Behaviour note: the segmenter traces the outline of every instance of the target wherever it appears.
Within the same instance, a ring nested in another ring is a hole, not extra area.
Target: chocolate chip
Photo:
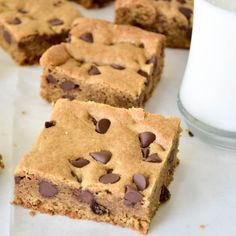
[[[62,4],[62,0],[61,2],[60,0],[53,3],[54,6],[58,6]]]
[[[47,78],[47,82],[52,84],[56,84],[57,82],[57,81],[53,75],[49,74],[48,73],[46,80]]]
[[[20,182],[24,177],[19,176],[15,176],[14,181],[15,179],[15,184],[19,184]]]
[[[150,148],[148,147],[146,148],[142,148],[142,153],[144,158],[147,158],[148,157],[150,152]]]
[[[11,22],[10,20],[10,24],[14,25],[18,25],[21,24],[22,21],[17,17],[15,17]]]
[[[156,67],[157,63],[157,59],[156,55],[153,55],[151,58],[146,61],[146,64],[153,64],[154,67]]]
[[[96,66],[91,66],[91,67],[88,72],[89,75],[94,76],[92,75],[97,75],[101,74],[101,73]]]
[[[141,147],[144,148],[148,147],[156,138],[155,134],[151,132],[144,132],[140,134],[139,135],[139,139],[141,143]]]
[[[160,202],[163,203],[170,199],[171,195],[168,189],[165,185],[163,185],[161,191],[160,198]]]
[[[47,22],[53,26],[56,26],[64,24],[64,23],[61,19],[55,18],[50,20]]]
[[[116,64],[112,64],[111,67],[118,70],[124,70],[125,68],[126,67]]]
[[[120,180],[120,176],[117,174],[110,173],[105,175],[104,175],[100,177],[99,181],[104,184],[112,184],[118,182]]]
[[[148,180],[147,179],[144,175],[140,174],[135,174],[133,177],[133,181],[136,185],[139,191],[140,190],[142,191],[147,188],[148,184]]]
[[[58,194],[58,190],[56,186],[56,185],[50,183],[46,181],[42,180],[39,184],[39,192],[43,197],[50,198],[56,196]]]
[[[23,14],[27,14],[29,12],[23,9],[18,9],[18,13],[19,12]]]
[[[105,151],[107,150],[99,152],[93,152],[89,154],[96,160],[104,164],[105,164],[111,159],[112,155],[113,154],[109,151]]]
[[[192,10],[189,8],[183,7],[179,7],[179,11],[189,20],[191,18],[192,14]]]
[[[76,97],[72,95],[68,94],[67,95],[63,95],[62,98],[69,99],[67,100],[73,101]]]
[[[190,131],[188,131],[188,135],[191,137],[194,137],[194,134]]]
[[[78,183],[81,183],[82,181],[82,179],[77,176],[75,172],[71,171],[71,175],[76,179]]]
[[[140,43],[139,46],[139,48],[144,48],[145,47],[143,43]]]
[[[3,37],[8,44],[11,44],[12,39],[11,41],[11,36],[9,32],[5,30],[3,30]]]
[[[75,83],[69,80],[67,80],[65,81],[60,84],[60,87],[64,90],[71,90],[75,88]]]
[[[86,190],[79,189],[75,189],[73,192],[75,196],[76,196],[79,201],[84,203],[91,204],[94,200],[93,194],[90,191]]]
[[[161,163],[162,161],[158,154],[157,153],[153,153],[155,154],[151,154],[150,157],[149,155],[145,161],[155,163]]]
[[[94,203],[90,204],[90,207],[94,214],[95,213],[97,215],[103,215],[109,212],[108,211],[108,210],[103,206],[94,201],[92,202]]]
[[[130,203],[130,205],[133,205],[141,201],[142,201],[143,197],[143,195],[141,194],[136,190],[132,187],[130,186],[126,186],[126,190],[124,198],[127,201],[124,201],[125,204]]]
[[[45,122],[45,128],[49,128],[55,126],[56,124],[56,122],[54,121],[49,121]]]
[[[170,162],[168,163],[172,163],[174,161],[175,155],[175,149],[172,149],[171,153],[170,153],[168,161]]]
[[[69,161],[71,164],[72,165],[77,168],[81,168],[89,164],[91,162],[88,160],[83,158],[79,158],[75,160],[69,160]]]
[[[93,43],[94,42],[92,33],[88,32],[83,34],[80,36],[80,39],[84,41],[89,43]]]
[[[150,81],[149,80],[149,76],[148,73],[140,69],[140,71],[139,69],[137,73],[146,78],[146,82]]]
[[[96,130],[98,133],[105,134],[109,128],[111,123],[110,120],[106,119],[103,119],[99,120],[96,124]]]
[[[184,4],[186,3],[186,0],[177,0],[179,3]]]

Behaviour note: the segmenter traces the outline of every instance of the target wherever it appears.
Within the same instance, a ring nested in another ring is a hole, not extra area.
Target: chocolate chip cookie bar
[[[108,3],[112,1],[113,0],[71,0],[74,1],[82,5],[86,8],[99,8],[104,6]]]
[[[144,102],[151,96],[152,91],[159,80],[163,69],[164,47],[165,39],[163,35],[148,32],[132,26],[117,25],[101,20],[97,20],[86,18],[79,18],[75,23],[73,28],[70,33],[70,42],[55,45],[46,51],[41,58],[40,63],[43,69],[43,73],[41,81],[41,96],[50,102],[54,102],[60,98],[78,99],[84,101],[93,101],[119,107],[138,107],[143,106]]]
[[[73,218],[107,222],[113,224],[138,230],[143,234],[147,233],[151,220],[160,204],[169,198],[170,194],[167,188],[173,177],[173,173],[178,161],[177,157],[180,128],[180,120],[174,117],[166,118],[162,116],[146,113],[140,108],[123,109],[92,102],[81,102],[77,100],[61,99],[56,102],[50,121],[45,122],[45,127],[39,136],[32,150],[22,159],[15,172],[15,194],[14,203],[18,205],[45,213],[65,215]]]
[[[38,63],[40,57],[44,51],[54,44],[57,44],[63,41],[67,38],[72,23],[80,14],[76,7],[71,3],[64,0],[20,0],[22,1],[14,0],[0,0],[0,46],[4,48],[14,59],[17,63],[22,65]]]
[[[167,46],[174,48],[189,48],[190,46],[192,30],[193,14],[193,0],[116,0],[116,23],[123,24],[128,24],[137,26],[147,30],[164,34],[167,38]]]

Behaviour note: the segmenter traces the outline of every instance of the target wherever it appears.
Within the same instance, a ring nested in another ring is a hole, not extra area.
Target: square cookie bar
[[[0,46],[4,48],[14,59],[17,63],[22,65],[38,63],[40,57],[44,51],[54,44],[58,44],[66,39],[74,19],[81,16],[77,8],[72,3],[62,0],[7,0],[9,1],[0,0]]]
[[[116,14],[116,23],[123,24],[128,24],[137,26],[147,30],[164,34],[167,38],[167,46],[174,48],[189,48],[190,46],[192,32],[193,12],[193,0],[116,0],[116,4],[115,8]]]
[[[78,99],[84,101],[93,101],[119,107],[138,107],[143,106],[144,102],[150,97],[152,92],[162,73],[164,53],[163,53],[165,38],[161,35],[145,31],[141,29],[131,26],[117,25],[101,20],[97,20],[86,18],[79,18],[75,23],[70,33],[70,42],[58,44],[52,47],[45,52],[40,60],[40,63],[43,69],[43,74],[41,80],[41,96],[50,102],[54,102],[60,98]]]
[[[45,127],[39,136],[31,151],[23,158],[15,171],[15,194],[14,203],[18,205],[45,213],[65,215],[73,218],[107,222],[113,224],[138,230],[143,234],[147,233],[151,220],[160,204],[168,199],[170,195],[167,187],[173,177],[173,173],[178,161],[177,157],[180,128],[180,120],[174,117],[166,118],[162,116],[146,113],[140,108],[123,109],[92,102],[81,102],[77,100],[60,99],[56,103],[50,121],[45,122]]]
[[[86,8],[98,8],[103,7],[108,3],[112,1],[113,0],[71,0],[74,1],[82,5]]]

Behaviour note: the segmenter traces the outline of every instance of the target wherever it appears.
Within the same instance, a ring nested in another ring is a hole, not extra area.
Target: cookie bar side
[[[59,184],[46,179],[42,175],[41,177],[29,174],[25,175],[15,175],[15,194],[13,203],[30,209],[36,210],[42,213],[64,215],[76,219],[84,219],[102,222],[106,222],[112,224],[137,230],[143,233],[147,232],[150,222],[147,209],[140,204],[142,203],[137,204],[133,207],[129,207],[124,204],[123,198],[115,196],[110,190],[105,191],[101,191],[98,189],[90,189],[74,188],[65,184]]]
[[[50,35],[30,35],[26,38],[23,38],[20,42],[16,42],[14,38],[4,27],[5,26],[0,25],[0,44],[3,49],[9,53],[16,62],[20,65],[31,65],[39,62],[39,60],[41,56],[51,45],[59,43],[63,41],[67,38],[69,31],[64,31],[58,34]]]
[[[174,48],[189,48],[191,40],[192,28],[192,15],[193,13],[192,8],[193,4],[187,5],[186,6],[180,2],[176,3],[171,1],[162,3],[156,2],[155,4],[147,3],[145,5],[144,1],[130,1],[118,0],[116,3],[115,19],[116,23],[134,25],[146,30],[163,34],[167,37],[166,46]]]
[[[41,82],[40,91],[41,97],[48,101],[53,103],[57,101],[58,99],[62,98],[66,98],[70,100],[77,99],[83,101],[95,101],[95,102],[108,104],[112,106],[129,108],[130,107],[139,107],[144,100],[144,96],[140,97],[134,98],[130,96],[130,94],[113,89],[108,86],[99,86],[95,84],[90,84],[84,83],[75,78],[73,78],[55,69],[44,68],[43,73],[41,77]]]

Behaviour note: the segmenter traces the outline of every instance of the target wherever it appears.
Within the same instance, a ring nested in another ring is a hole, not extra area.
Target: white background
[[[34,217],[29,215],[29,211],[11,205],[13,186],[13,171],[22,155],[29,151],[37,135],[50,115],[51,106],[39,97],[39,80],[41,71],[39,66],[27,67],[18,67],[6,53],[0,50],[0,152],[4,158],[6,168],[0,172],[0,236],[65,236],[116,235],[130,236],[139,234],[134,231],[102,223],[72,220],[68,218],[59,216],[50,216],[38,214]],[[179,157],[182,161],[175,173],[175,179],[170,188],[173,198],[160,208],[152,222],[149,235],[172,236],[192,236],[199,235],[222,236],[236,236],[236,153],[221,150],[207,144],[195,137],[191,138],[184,129],[181,140]],[[145,110],[166,115],[180,115],[176,105],[176,98],[187,61],[188,51],[167,49],[166,54],[166,63],[164,74],[153,95],[146,105]],[[83,11],[85,15],[95,18],[105,18],[113,21],[112,5],[102,10]],[[185,130],[186,126],[182,121],[182,126]]]

